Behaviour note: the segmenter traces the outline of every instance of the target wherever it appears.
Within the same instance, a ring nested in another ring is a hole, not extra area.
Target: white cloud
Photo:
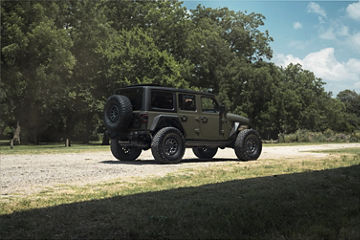
[[[296,30],[301,29],[302,28],[302,24],[299,22],[294,22],[293,24],[293,28]]]
[[[337,30],[337,34],[340,36],[349,36],[349,28],[347,26],[343,25],[338,29]]]
[[[360,32],[356,33],[350,36],[349,38],[349,42],[353,48],[354,48],[358,51],[360,52]]]
[[[273,59],[274,63],[279,66],[285,67],[291,63],[296,64],[298,63],[302,65],[303,63],[302,59],[301,59],[290,54],[288,55],[280,54],[276,54]]]
[[[314,13],[319,15],[325,18],[326,18],[327,15],[326,14],[325,10],[320,7],[320,5],[314,2],[310,2],[307,6],[308,12],[310,13]]]
[[[327,29],[323,27],[319,27],[319,37],[320,39],[329,40],[338,40],[343,41],[351,37],[351,34],[349,32],[349,27],[338,21],[330,21],[330,25]]]
[[[347,5],[349,6],[346,9],[347,13],[349,16],[350,17],[356,20],[360,20],[360,1],[358,2]]]
[[[345,88],[352,89],[358,88],[356,86],[360,81],[360,59],[356,59],[354,58],[350,59],[346,62],[341,62],[337,60],[334,54],[334,48],[326,48],[316,52],[311,53],[301,59],[292,55],[277,54],[274,58],[275,64],[285,67],[291,63],[297,64],[296,63],[302,64],[303,68],[314,72],[316,76],[321,78],[332,86],[332,91],[337,92]]]
[[[330,40],[335,40],[336,38],[336,34],[335,36],[334,30],[331,26],[330,28],[326,30],[326,31],[319,34],[319,36],[321,39]]]

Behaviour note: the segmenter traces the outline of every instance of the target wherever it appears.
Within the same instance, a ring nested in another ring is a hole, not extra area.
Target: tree
[[[131,84],[152,83],[168,86],[177,87],[185,87],[188,85],[181,76],[181,65],[166,51],[162,51],[157,48],[152,38],[139,28],[131,30],[123,30],[119,32],[113,32],[109,39],[103,42],[98,46],[97,51],[101,56],[103,64],[101,75],[102,82],[104,97],[109,96],[115,88],[123,87]]]
[[[64,86],[62,80],[71,76],[75,60],[70,51],[72,44],[71,40],[66,29],[57,28],[54,20],[50,17],[57,14],[58,8],[55,2],[48,3],[52,8],[46,8],[39,2],[2,2],[2,33],[1,38],[2,44],[1,55],[2,53],[1,72],[2,80],[4,84],[4,91],[7,97],[5,101],[8,108],[7,114],[10,115],[6,118],[12,121],[19,122],[26,130],[25,134],[30,142],[38,142],[39,133],[47,126],[49,114],[49,106],[56,104],[58,98],[62,96],[61,89]],[[8,124],[14,124],[14,122],[8,122]]]
[[[337,96],[337,99],[343,103],[345,108],[345,117],[347,121],[348,127],[347,125],[348,130],[353,130],[360,129],[360,94],[358,94],[354,91],[349,90],[345,90],[340,92],[339,92]]]
[[[230,111],[245,115],[252,119],[253,125],[266,138],[276,138],[279,133],[291,133],[300,128],[316,131],[322,131],[328,128],[339,131],[350,131],[360,128],[359,96],[356,92],[348,90],[339,93],[336,100],[323,89],[324,82],[309,71],[302,69],[301,65],[291,64],[285,68],[280,68],[271,63],[272,51],[269,43],[273,40],[267,31],[261,30],[265,17],[259,13],[235,12],[226,8],[214,9],[199,6],[189,12],[179,1],[118,1],[100,0],[68,1],[1,1],[1,29],[0,134],[11,138],[20,122],[23,139],[36,143],[40,140],[53,141],[72,139],[88,142],[92,136],[104,131],[102,121],[103,107],[107,97],[112,94],[114,89],[132,84],[153,83],[175,87],[199,89],[213,89]]]

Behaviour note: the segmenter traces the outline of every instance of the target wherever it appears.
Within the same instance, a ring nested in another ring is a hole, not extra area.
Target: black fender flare
[[[184,130],[180,120],[178,116],[163,114],[165,115],[159,115],[155,117],[150,128],[151,133],[152,132],[156,132],[161,128],[170,126],[175,127],[181,131],[184,135]]]

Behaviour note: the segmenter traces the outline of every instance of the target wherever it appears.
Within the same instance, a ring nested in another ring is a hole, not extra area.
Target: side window
[[[215,113],[219,111],[218,105],[215,99],[207,97],[201,97],[201,104],[202,112],[204,112]]]
[[[151,93],[151,108],[154,109],[173,110],[174,108],[174,100],[173,93],[153,90]]]
[[[179,108],[182,110],[192,111],[196,111],[196,106],[195,95],[181,94],[179,94]]]

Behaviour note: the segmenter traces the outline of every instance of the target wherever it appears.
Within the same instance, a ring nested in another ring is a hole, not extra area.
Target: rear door
[[[196,99],[196,95],[187,93],[179,93],[178,96],[178,114],[185,133],[185,136],[186,140],[192,140],[199,139],[200,137],[200,126],[198,118],[197,104]]]

